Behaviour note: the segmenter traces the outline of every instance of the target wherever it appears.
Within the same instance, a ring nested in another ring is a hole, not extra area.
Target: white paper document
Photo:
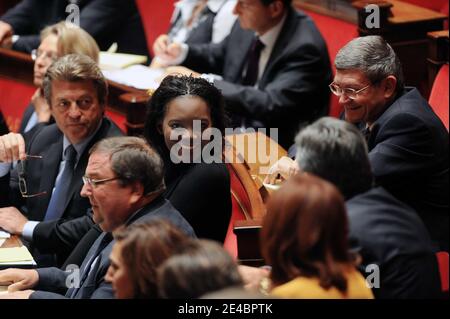
[[[0,228],[0,239],[5,239],[10,238],[10,233],[9,233],[5,231]]]
[[[156,89],[159,85],[161,78],[164,73],[164,69],[150,69],[149,67],[141,65],[134,65],[124,69],[112,70],[102,70],[105,77],[109,80],[125,85],[144,90],[152,89]]]

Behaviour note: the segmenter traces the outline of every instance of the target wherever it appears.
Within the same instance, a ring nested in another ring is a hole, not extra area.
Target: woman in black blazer
[[[184,76],[168,76],[162,82],[160,86],[153,94],[148,106],[148,112],[145,128],[145,136],[151,146],[155,148],[163,158],[165,165],[166,198],[178,209],[191,225],[199,238],[205,238],[223,242],[226,235],[231,215],[231,202],[229,173],[223,160],[223,153],[225,124],[224,101],[220,91],[204,79]]]

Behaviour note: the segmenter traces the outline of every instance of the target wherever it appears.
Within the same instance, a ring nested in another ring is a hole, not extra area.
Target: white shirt
[[[220,42],[229,34],[237,16],[232,13],[237,0],[208,0],[206,5],[212,12],[216,13],[213,24],[212,37],[212,42],[216,43]],[[193,27],[198,22],[198,18],[192,23],[190,27],[186,26],[187,22],[191,17],[194,9],[197,3],[195,0],[182,0],[175,3],[175,8],[171,20],[172,24],[177,18],[179,14],[181,18],[182,23],[185,27],[179,29],[176,33],[172,35],[172,41],[181,43],[185,42],[188,37],[189,33]]]
[[[261,42],[265,45],[261,52],[259,61],[257,83],[261,78],[265,69],[276,42],[283,26],[287,15],[285,14],[278,24],[277,24],[262,35],[255,34],[260,37],[259,38]]]

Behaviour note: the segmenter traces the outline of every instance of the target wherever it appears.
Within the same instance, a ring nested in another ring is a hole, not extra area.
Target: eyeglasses
[[[99,180],[90,178],[91,177],[83,176],[82,178],[84,185],[88,185],[93,187],[94,188],[95,188],[100,185],[107,182],[119,179],[118,177],[114,177],[110,178],[102,179]]]
[[[328,86],[333,94],[339,97],[343,95],[347,96],[348,98],[353,100],[357,98],[359,93],[360,93],[365,90],[372,85],[370,84],[358,90],[356,90],[352,88],[342,88],[335,84],[336,83],[332,83]]]
[[[27,184],[25,179],[26,177],[26,169],[25,171],[26,165],[26,160],[23,160],[19,161],[17,166],[18,170],[19,184],[19,189],[23,198],[31,198],[43,195],[44,195],[48,192],[45,191],[34,194],[28,194],[28,189]],[[42,156],[30,155],[26,155],[26,158],[37,159],[42,159]]]
[[[31,51],[31,57],[33,61],[36,61],[39,57],[43,56],[43,58],[53,63],[54,62],[58,59],[58,57],[55,53],[51,53],[43,51],[38,49],[38,50],[35,49]]]

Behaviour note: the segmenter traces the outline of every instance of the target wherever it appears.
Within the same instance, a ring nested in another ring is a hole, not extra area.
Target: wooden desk
[[[145,103],[148,98],[146,91],[133,88],[108,80],[109,87],[109,91],[107,107],[121,114],[126,117],[126,126],[128,135],[138,135],[142,133],[145,116]],[[26,85],[33,86],[33,69],[34,63],[30,55],[11,50],[0,48],[0,76]]]
[[[430,88],[432,87],[435,78],[438,72],[442,65],[448,64],[449,60],[449,30],[442,30],[428,33],[429,46],[428,47],[428,60],[427,58],[428,66],[428,79]]]
[[[22,243],[18,236],[14,235],[13,235],[3,243],[0,247],[1,248],[7,248],[20,247],[24,245]]]

